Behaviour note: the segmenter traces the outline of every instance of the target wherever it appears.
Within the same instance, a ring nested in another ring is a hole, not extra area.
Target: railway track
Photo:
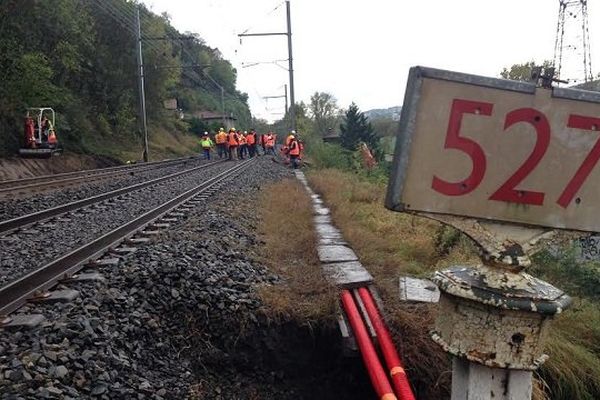
[[[68,203],[63,205],[50,208],[3,221],[0,221],[0,235],[5,234],[13,230],[19,229],[23,229],[33,224],[42,222],[50,218],[57,217],[68,212],[74,211],[83,207],[116,197],[131,192],[185,175],[211,166],[219,163],[222,161],[216,161],[174,173],[161,177],[129,186]]]
[[[222,184],[239,173],[251,163],[255,162],[255,158],[236,164],[163,203],[90,241],[17,279],[0,288],[0,314],[5,316],[16,310],[27,302],[55,285],[62,280],[71,276],[91,262],[125,241],[139,242],[134,236],[148,234],[147,228],[166,228],[172,217],[180,214],[174,214],[176,210],[180,209],[184,211],[186,203],[197,204],[212,193]]]
[[[122,175],[127,175],[164,167],[187,163],[193,159],[193,157],[159,161],[140,164],[134,164],[103,168],[70,172],[19,179],[0,181],[0,197],[13,197],[26,192],[47,190],[51,190],[81,183],[112,178]]]

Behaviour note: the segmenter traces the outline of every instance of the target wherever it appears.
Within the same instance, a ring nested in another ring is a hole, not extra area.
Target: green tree
[[[345,114],[342,122],[340,125],[341,137],[341,145],[345,148],[351,150],[355,150],[360,142],[365,142],[374,154],[378,153],[379,147],[379,140],[375,133],[371,124],[355,103],[352,103]]]
[[[518,64],[513,64],[509,69],[505,68],[501,71],[500,76],[505,79],[521,81],[529,81],[531,77],[531,73],[534,66],[537,64],[532,60],[524,63]],[[548,60],[544,60],[542,64],[543,68],[547,68],[552,66],[552,62]]]
[[[15,153],[21,133],[24,107],[49,106],[57,111],[57,132],[66,149],[90,153],[113,154],[139,147],[138,124],[138,95],[134,24],[131,18],[139,1],[123,0],[90,1],[86,0],[1,0],[0,5],[0,126],[0,154]],[[188,125],[181,123],[173,112],[164,109],[163,101],[175,97],[187,116],[198,111],[221,111],[221,89],[207,78],[207,73],[225,89],[226,111],[234,114],[240,125],[248,126],[251,120],[247,95],[236,90],[236,71],[217,49],[210,48],[198,35],[191,35],[193,40],[176,40],[146,41],[143,45],[146,97],[150,138],[153,132],[178,130],[182,134]],[[182,35],[170,23],[168,15],[156,15],[141,5],[142,34],[152,37],[178,37]]]
[[[339,119],[339,108],[337,105],[337,101],[333,95],[329,93],[316,91],[310,98],[309,110],[314,124],[314,129],[317,134],[323,136],[328,132],[329,128],[335,128]]]
[[[370,118],[370,121],[377,136],[380,137],[391,137],[396,136],[398,129],[398,121],[394,121],[391,117],[378,117],[376,118]]]

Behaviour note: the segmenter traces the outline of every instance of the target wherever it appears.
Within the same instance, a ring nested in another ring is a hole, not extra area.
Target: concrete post
[[[433,340],[454,357],[453,362],[452,400],[530,400],[532,393],[532,371],[538,368],[548,357],[543,352],[543,344],[552,318],[570,305],[571,299],[559,289],[526,273],[509,266],[503,267],[497,263],[493,265],[459,266],[436,272],[433,280],[438,286],[441,293],[438,314],[432,336]]]
[[[453,357],[452,391],[451,400],[485,400],[489,399],[498,400],[518,400],[531,399],[532,393],[532,371],[501,369],[488,367],[457,357]]]
[[[138,5],[136,9],[136,32],[137,36],[136,47],[139,93],[140,113],[141,126],[143,135],[144,148],[143,157],[144,162],[148,162],[149,160],[148,133],[147,128],[146,101],[145,103],[145,80],[143,59],[142,52],[142,42],[140,16],[140,9]]]

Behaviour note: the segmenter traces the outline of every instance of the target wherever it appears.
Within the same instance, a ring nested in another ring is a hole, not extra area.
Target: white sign
[[[600,170],[597,166],[600,151],[600,93],[560,88],[548,89],[536,88],[534,84],[476,76],[419,67],[414,67],[411,71],[400,123],[401,127],[396,149],[386,205],[390,209],[405,211],[439,213],[559,228],[592,231],[600,231]]]

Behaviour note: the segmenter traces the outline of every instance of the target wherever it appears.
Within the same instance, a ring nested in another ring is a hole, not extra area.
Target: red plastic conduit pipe
[[[351,294],[348,290],[343,290],[341,294],[342,304],[347,316],[353,331],[364,362],[372,383],[380,400],[397,400],[393,392],[385,372],[379,360],[373,344]]]
[[[358,289],[359,295],[363,302],[369,318],[373,324],[386,364],[389,369],[396,394],[400,400],[415,400],[415,397],[410,386],[407,376],[399,356],[391,338],[391,336],[380,314],[370,291],[365,286]]]

